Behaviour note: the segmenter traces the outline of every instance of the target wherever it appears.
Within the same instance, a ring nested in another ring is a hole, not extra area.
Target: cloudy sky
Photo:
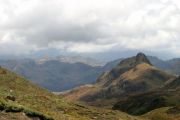
[[[175,57],[180,57],[180,0],[0,0],[0,55],[25,55],[44,50],[48,51],[54,49],[60,52],[82,54],[106,55],[110,57],[116,53],[123,53],[123,54],[134,51],[141,51],[150,53],[154,55],[158,55],[166,58]]]

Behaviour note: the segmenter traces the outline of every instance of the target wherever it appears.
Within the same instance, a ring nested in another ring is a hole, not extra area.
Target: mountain
[[[122,62],[123,58],[119,58],[119,59],[112,61],[111,61],[107,63],[102,67],[102,71],[104,72],[109,71],[120,63],[121,60]]]
[[[58,92],[74,88],[75,87],[86,84],[90,84],[95,83],[95,82],[98,78],[100,74],[104,73],[105,74],[112,69],[118,66],[119,63],[125,59],[122,58],[109,62],[105,65],[104,66],[104,62],[98,61],[91,58],[89,58],[78,56],[59,56],[57,57],[45,57],[37,59],[15,59],[11,60],[1,59],[0,61],[0,65],[11,70],[37,84],[45,88],[55,92]],[[147,57],[151,64],[164,71],[178,75],[180,73],[178,69],[180,68],[179,59],[174,59],[165,61],[158,58],[157,57],[147,56]]]
[[[164,85],[163,89],[165,89],[168,90],[166,89],[170,90],[175,89],[176,90],[180,90],[180,76],[175,79],[169,81]]]
[[[115,111],[111,110],[92,107],[86,106],[82,104],[73,102],[68,102],[62,98],[53,94],[46,90],[41,88],[36,85],[33,84],[21,77],[12,72],[9,71],[3,68],[0,68],[0,119],[3,120],[10,120],[14,119],[23,120],[93,120],[91,119],[100,120],[120,120],[118,119],[127,120],[131,120],[138,119],[138,117],[134,117],[122,112]]]
[[[179,120],[180,116],[180,107],[161,107],[163,108],[159,108],[151,111],[141,116],[145,119],[154,120]]]
[[[102,77],[98,78],[97,82],[98,81],[102,82],[100,81],[104,80],[102,81],[106,82],[110,81],[118,77],[122,74],[131,69],[137,65],[141,63],[146,63],[151,65],[151,64],[144,54],[140,53],[138,54],[136,55],[138,56],[136,56],[122,60],[120,63],[109,72],[107,72],[105,76],[103,75]]]
[[[162,60],[156,57],[149,56],[148,58],[154,66],[155,66],[163,70],[176,75],[180,75],[180,59],[178,58],[176,58],[168,60]]]
[[[148,60],[152,63],[152,65],[156,66],[156,67],[165,71],[173,74],[180,75],[180,59],[178,58],[176,58],[168,60],[164,60],[157,58],[159,57],[151,56],[147,56]],[[122,61],[124,59],[122,58],[115,60],[107,63],[104,67],[104,71],[107,71],[112,69],[113,68],[118,65],[118,63]]]
[[[167,63],[171,65],[169,69],[168,70],[173,73],[179,75],[180,75],[180,58],[175,58],[177,59],[173,59],[166,61],[169,62]]]
[[[105,64],[105,62],[100,61],[89,57],[75,56],[66,56],[60,55],[62,56],[52,57],[47,57],[49,56],[41,58],[36,60],[37,63],[42,64],[49,61],[55,60],[60,62],[71,63],[81,63],[86,64],[90,66],[96,67],[97,66],[104,66]]]
[[[141,116],[141,119],[157,120],[179,120],[180,116],[180,91],[179,87],[180,85],[180,81],[179,77],[177,77],[161,70],[152,65],[152,64],[148,59],[143,53],[136,54],[136,56],[122,60],[116,67],[109,71],[104,73],[99,77],[94,85],[89,85],[78,87],[72,90],[59,94],[69,100],[74,101],[78,100],[89,105],[97,106],[102,108],[106,108],[115,110],[119,110],[125,112],[129,114]]]
[[[23,76],[33,82],[39,85],[52,91],[60,91],[70,89],[76,86],[87,84],[95,82],[96,78],[101,74],[101,67],[93,67],[86,64],[80,63],[71,63],[61,62],[57,60],[51,60],[44,62],[40,64],[35,61],[36,60],[26,59],[23,59],[19,60],[0,60],[0,65],[9,69]]]
[[[175,109],[176,107],[176,111],[173,111],[179,113],[180,113],[180,108],[179,110],[180,104],[180,77],[176,78],[167,82],[163,87],[150,92],[139,94],[131,96],[129,96],[123,99],[120,99],[113,107],[113,109],[118,110],[120,110],[126,112],[130,114],[137,115],[141,115],[155,109],[163,107],[174,106]]]
[[[132,116],[126,113],[120,111],[109,109],[89,106],[84,103],[74,101],[72,102],[65,99],[50,92],[45,89],[41,88],[22,77],[1,67],[0,68],[0,119],[5,120],[10,120],[14,119],[21,120],[158,120],[178,120],[180,117],[180,110],[178,105],[179,99],[179,93],[175,90],[178,90],[178,85],[177,85],[179,78],[167,74],[163,77],[157,78],[157,84],[166,81],[164,85],[157,89],[163,91],[168,85],[168,90],[162,94],[168,95],[163,97],[168,106],[164,107],[164,103],[160,108],[156,107],[151,111],[147,113],[140,116]],[[128,77],[129,81],[140,81],[136,79],[136,75],[141,76],[146,77],[146,74],[141,73],[147,70],[158,71],[158,74],[152,74],[156,76],[153,79],[160,75],[165,74],[165,72],[163,72],[151,65],[151,63],[147,60],[145,55],[135,56],[131,61],[124,61],[118,65],[115,72],[122,72],[122,74],[116,78],[118,78],[124,75],[124,77]],[[110,82],[111,81],[106,81],[110,79],[109,77],[105,80],[100,80],[94,85],[89,85],[83,86],[67,92],[67,94],[77,94],[74,97],[69,99],[74,99],[79,96],[78,92],[81,92],[81,96],[87,95],[87,93],[97,93],[97,91],[102,92],[101,90],[106,86],[112,85],[116,79],[114,79]],[[103,96],[103,101],[99,101],[100,104],[109,105],[110,101],[108,100],[113,100],[113,97],[106,99],[106,96]],[[147,94],[145,93],[138,93],[134,92],[137,94],[130,94],[121,98],[122,97],[118,97],[118,100],[121,100],[127,97],[140,94]],[[141,111],[141,101],[136,101],[136,104],[140,106],[133,111]],[[147,100],[145,95],[141,95],[140,98],[146,99],[147,105],[152,98],[149,96]],[[149,78],[150,84],[149,86],[156,88],[154,81],[151,81],[151,78]],[[127,72],[131,72],[128,74],[132,74],[135,76],[125,76]],[[156,94],[161,97],[161,93],[156,90]],[[132,104],[128,103],[126,107],[131,106],[134,102]],[[105,84],[104,85],[105,81],[110,84],[109,85]],[[105,73],[110,75],[111,71]],[[165,80],[168,77],[173,79]],[[162,101],[159,98],[157,102]],[[32,64],[28,67],[32,66],[34,63],[33,61]],[[153,92],[147,90],[148,93]],[[176,105],[172,107],[170,105]],[[113,94],[110,92],[111,96]],[[132,70],[134,70],[136,74]]]
[[[175,78],[176,77],[163,71],[157,68],[151,64],[151,63],[143,53],[138,53],[136,56],[122,60],[117,66],[110,71],[108,72],[103,73],[97,80],[97,81],[93,86],[89,87],[88,87],[86,91],[84,91],[83,95],[80,94],[81,90],[82,87],[76,89],[77,92],[73,92],[73,91],[63,94],[66,98],[71,98],[75,95],[75,100],[79,100],[89,102],[87,103],[95,105],[97,106],[101,105],[101,106],[110,105],[114,103],[117,99],[127,96],[135,94],[138,94],[150,91],[154,89],[156,89],[162,86],[167,81]]]
[[[150,60],[152,64],[158,68],[163,69],[161,70],[166,70],[170,69],[171,65],[170,63],[169,63],[165,60],[160,59],[154,56],[148,56],[149,61]]]

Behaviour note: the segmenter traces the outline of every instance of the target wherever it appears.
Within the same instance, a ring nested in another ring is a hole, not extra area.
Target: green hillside
[[[18,76],[15,74],[6,70],[7,69],[0,68],[0,103],[1,117],[7,118],[7,120],[11,120],[11,116],[17,118],[15,119],[21,120],[21,114],[26,114],[26,116],[33,117],[37,117],[42,120],[50,119],[61,120],[86,120],[90,119],[107,120],[113,119],[112,120],[120,119],[125,120],[127,119],[130,120],[135,118],[125,113],[120,112],[116,111],[97,108],[85,106],[80,104],[68,102],[49,92],[48,91],[38,87],[38,86],[32,84],[23,78]],[[12,99],[6,98],[9,96],[14,98],[14,102]],[[27,118],[23,117],[22,120],[26,119]]]
[[[128,108],[128,110],[120,109],[119,105],[117,110],[107,109],[103,108],[99,108],[85,105],[85,103],[76,102],[72,102],[68,101],[61,97],[55,95],[50,92],[35,85],[31,83],[25,79],[19,76],[12,72],[0,67],[0,120],[43,120],[158,120],[179,120],[179,116],[180,112],[179,108],[180,102],[179,96],[179,91],[173,91],[172,89],[166,92],[158,92],[147,94],[146,93],[142,95],[135,97],[131,99],[127,98],[123,104],[124,108]],[[175,79],[168,83],[171,87],[178,83],[179,79]],[[82,92],[81,94],[84,94],[89,90],[85,88],[81,87],[85,93]],[[126,113],[137,115],[142,115],[140,116],[133,116]],[[158,102],[155,99],[155,102],[152,100],[157,97]],[[98,104],[104,104],[104,101]],[[165,116],[170,119],[164,119]],[[92,86],[88,86],[90,90]],[[140,105],[136,103],[142,103]],[[125,112],[118,111],[120,110]],[[158,107],[157,104],[154,103],[158,103]],[[153,104],[154,106],[150,106]],[[144,101],[144,103],[141,102]]]
[[[145,93],[128,97],[124,99],[119,100],[119,102],[114,105],[112,109],[119,110],[126,112],[130,114],[137,115],[141,115],[155,109],[163,107],[174,106],[180,106],[180,91],[178,90],[176,91],[157,91]]]
[[[142,118],[149,120],[180,120],[180,107],[164,107],[157,109],[150,112],[142,116]]]

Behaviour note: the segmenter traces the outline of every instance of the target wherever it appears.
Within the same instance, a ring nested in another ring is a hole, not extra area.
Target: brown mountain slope
[[[97,83],[98,83],[105,86],[109,84],[109,82],[110,82],[115,79],[119,77],[120,75],[133,68],[137,65],[142,63],[146,63],[150,65],[151,65],[150,61],[147,58],[143,53],[138,53],[137,55],[130,58],[125,59],[121,61],[118,65],[109,72],[107,72],[102,75],[98,78]]]
[[[76,91],[67,92],[62,95],[67,98],[71,98],[75,96],[76,100],[79,100],[87,102],[90,104],[103,106],[108,104],[113,104],[116,100],[125,96],[151,91],[152,90],[160,87],[167,81],[175,78],[174,76],[162,71],[151,65],[151,64],[144,54],[140,53],[134,57],[128,58],[120,62],[118,66],[114,68],[109,72],[102,74],[97,81],[97,83],[91,87],[85,87],[76,88]],[[81,92],[84,91],[83,95]]]
[[[178,78],[171,80],[170,80],[165,84],[164,89],[172,89],[170,90],[175,89],[180,90],[180,75]]]
[[[128,96],[127,98],[121,99],[113,106],[113,109],[120,110],[126,112],[130,114],[136,115],[140,115],[148,112],[155,109],[163,107],[174,107],[173,112],[173,113],[178,114],[179,117],[180,115],[180,88],[179,90],[180,84],[180,79],[178,76],[178,78],[168,81],[164,86],[160,88],[153,91],[141,94],[139,94],[132,96]]]
[[[70,90],[60,93],[61,96],[71,101],[74,101],[78,99],[82,96],[86,95],[93,92],[93,89],[96,90],[96,86],[92,85],[82,85],[84,86],[77,87],[71,90]],[[57,94],[59,94],[58,92]]]
[[[169,80],[160,88],[150,92],[139,94],[132,96],[128,96],[127,98],[121,99],[113,106],[113,109],[120,110],[126,112],[130,114],[136,115],[140,115],[148,112],[155,109],[163,107],[175,107],[171,110],[174,111],[171,113],[179,115],[180,116],[180,77],[177,77],[177,78]],[[152,117],[151,115],[150,117]],[[180,119],[180,117],[178,118]]]
[[[111,89],[114,95],[114,91],[115,93],[117,88],[118,89],[117,94],[120,92],[124,93],[129,94],[140,92],[144,92],[149,91],[153,89],[155,89],[163,85],[167,80],[175,78],[173,76],[164,72],[160,70],[155,67],[145,63],[141,63],[143,64],[140,64],[135,67],[124,73],[114,80],[112,82],[109,86],[108,84],[108,89]]]

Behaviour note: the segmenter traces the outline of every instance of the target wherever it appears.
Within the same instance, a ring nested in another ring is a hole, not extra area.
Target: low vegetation
[[[177,107],[163,107],[158,109],[157,109],[150,112],[142,116],[142,118],[146,119],[147,120],[180,120],[180,112],[178,109],[178,114],[176,111],[176,113],[172,113],[170,112],[169,114],[169,110],[170,111],[173,109],[177,109]]]
[[[40,118],[44,120],[48,119],[61,120],[89,120],[93,119],[98,120],[120,120],[118,119],[127,120],[133,120],[135,117],[129,115],[125,113],[118,111],[103,109],[99,108],[91,107],[78,103],[67,102],[67,101],[55,95],[44,89],[40,88],[37,86],[32,84],[23,78],[18,76],[15,74],[2,68],[0,68],[0,97],[1,103],[0,101],[1,106],[0,107],[1,111],[8,112],[17,112],[24,113],[28,116],[32,117],[35,116]],[[7,96],[13,96],[15,97],[15,101],[14,101],[7,99]]]
[[[46,116],[38,112],[25,107],[21,105],[18,105],[14,103],[5,101],[5,100],[0,99],[0,111],[3,111],[9,113],[9,112],[13,113],[17,113],[20,112],[25,113],[25,115],[31,118],[39,118],[41,120],[52,120],[54,119],[48,116]]]
[[[35,120],[33,119],[42,120],[95,120],[180,120],[180,94],[179,85],[179,80],[176,76],[170,75],[166,73],[151,66],[151,64],[143,54],[138,54],[136,58],[134,57],[130,59],[125,60],[114,70],[110,71],[110,75],[106,75],[101,79],[94,85],[83,86],[75,89],[64,94],[65,98],[56,95],[31,83],[23,78],[19,76],[14,73],[0,67],[0,119],[5,120],[11,120],[15,119],[20,120]],[[109,106],[107,107],[98,107],[88,106],[85,100],[83,104],[77,101],[74,101],[77,97],[80,97],[90,93],[92,96],[92,98],[102,98],[97,100],[99,106]],[[98,96],[94,96],[93,92],[94,93],[98,93]],[[114,104],[113,110],[109,107]],[[122,75],[115,77],[122,72]],[[71,101],[67,101],[68,97]],[[166,87],[159,87],[163,85]],[[117,104],[117,100],[119,101]]]

